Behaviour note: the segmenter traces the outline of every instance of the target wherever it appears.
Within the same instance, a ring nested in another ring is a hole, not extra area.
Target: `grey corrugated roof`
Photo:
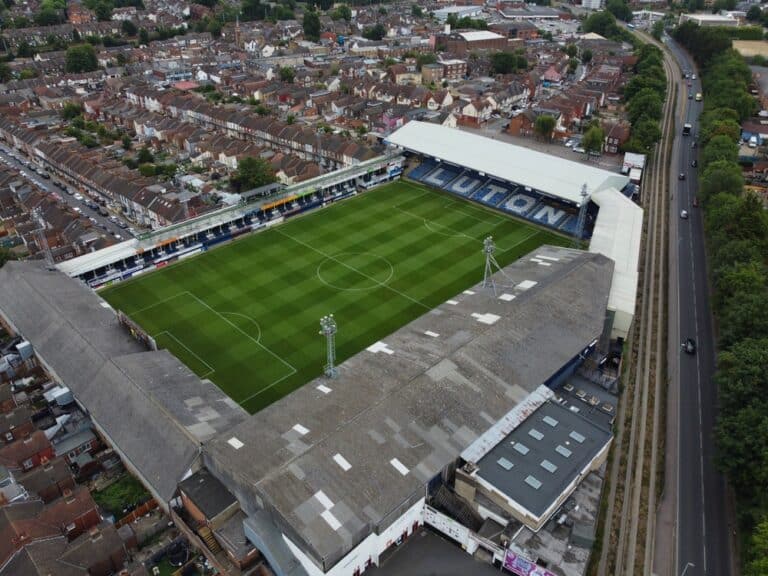
[[[540,407],[480,460],[476,474],[488,482],[501,492],[537,516],[542,516],[595,456],[611,440],[611,432],[597,426],[588,419],[556,403],[548,402]],[[525,481],[531,476],[542,483],[537,489]],[[580,435],[581,442],[569,436],[573,431]],[[568,451],[563,453],[557,450],[559,445]]]
[[[275,512],[276,524],[320,566],[328,569],[371,532],[379,533],[409,505],[424,495],[424,485],[462,453],[471,443],[529,395],[602,332],[613,264],[602,255],[544,246],[495,275],[499,296],[477,285],[386,337],[382,343],[391,353],[363,351],[341,364],[338,380],[316,379],[205,445],[205,464],[231,489],[247,512],[253,515],[262,505]],[[345,327],[340,325],[338,338],[343,338]]]
[[[10,262],[0,270],[0,314],[31,343],[48,369],[69,388],[88,411],[96,425],[162,501],[167,502],[175,491],[177,483],[195,462],[201,442],[228,428],[245,417],[245,413],[210,382],[203,382],[167,351],[147,351],[118,324],[114,311],[91,290],[60,272],[47,270],[43,262]]]

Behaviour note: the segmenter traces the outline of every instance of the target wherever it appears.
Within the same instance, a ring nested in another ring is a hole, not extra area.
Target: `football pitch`
[[[154,337],[160,347],[167,348],[199,376],[211,380],[251,414],[321,374],[325,360],[325,339],[319,335],[319,318],[332,312],[338,324],[337,355],[339,362],[378,341],[410,321],[482,279],[484,263],[482,240],[492,234],[497,247],[496,258],[502,267],[544,243],[566,245],[567,238],[521,222],[463,200],[405,181],[389,184],[333,206],[295,219],[146,275],[107,288],[100,293],[114,308],[122,310]]]

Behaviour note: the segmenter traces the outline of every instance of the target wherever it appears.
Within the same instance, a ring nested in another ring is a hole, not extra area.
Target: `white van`
[[[756,135],[754,135],[749,139],[748,146],[751,148],[756,148],[758,144],[758,140]]]

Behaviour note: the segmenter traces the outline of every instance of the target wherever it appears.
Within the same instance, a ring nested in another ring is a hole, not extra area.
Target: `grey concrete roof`
[[[328,569],[372,531],[379,532],[424,494],[424,485],[460,455],[462,451],[602,333],[613,263],[602,255],[544,246],[495,275],[498,296],[478,285],[430,311],[377,344],[342,363],[337,380],[316,379],[208,443],[203,451],[206,465],[232,490],[247,513],[254,514],[262,505],[274,513],[277,525],[319,565]],[[344,326],[339,327],[339,338],[343,338]]]
[[[554,402],[548,402],[541,406],[479,461],[476,474],[536,516],[541,517],[605,445],[610,441],[611,432],[595,425],[588,419]]]
[[[60,272],[47,270],[42,262],[10,262],[0,270],[0,314],[32,344],[48,370],[74,393],[78,400],[88,411],[97,426],[161,500],[167,502],[180,480],[196,459],[201,442],[239,422],[247,415],[211,383],[202,381],[167,351],[147,351],[118,324],[114,311],[90,289]]]

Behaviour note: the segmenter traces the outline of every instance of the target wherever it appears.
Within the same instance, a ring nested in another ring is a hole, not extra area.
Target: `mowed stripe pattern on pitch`
[[[571,240],[448,195],[407,182],[396,182],[326,209],[299,218],[152,273],[105,289],[101,295],[113,306],[125,312],[201,377],[209,378],[252,413],[322,373],[325,341],[318,334],[320,317],[333,312],[338,323],[337,354],[340,362],[482,279],[483,264],[482,239],[493,234],[499,263],[505,265],[544,243],[566,245]]]

